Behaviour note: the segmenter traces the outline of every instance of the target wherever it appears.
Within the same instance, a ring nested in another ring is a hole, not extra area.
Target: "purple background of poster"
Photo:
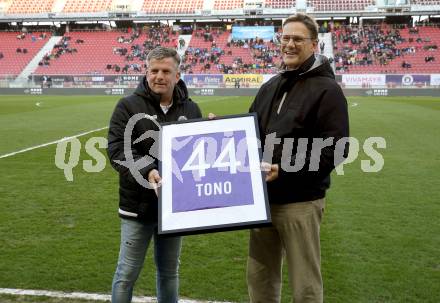
[[[206,162],[212,165],[220,154],[223,140],[231,137],[222,132],[190,136],[176,137],[173,140],[181,141],[189,137],[193,137],[185,146],[177,151],[173,149],[172,156],[175,160],[183,178],[183,184],[173,173],[172,190],[173,194],[172,209],[172,213],[204,209],[217,208],[254,204],[250,170],[248,168],[246,172],[240,172],[240,167],[237,167],[237,174],[230,174],[230,167],[224,168],[222,172],[218,168],[209,168],[205,170],[205,176],[201,177],[200,181],[196,181],[193,176],[193,171],[180,171],[188,159],[196,146],[194,143],[200,138],[213,138],[217,143],[217,147],[215,155],[208,155],[208,141],[205,141],[205,152]],[[204,183],[225,182],[230,181],[232,185],[232,189],[230,194],[204,196],[202,186],[202,194],[199,198],[196,184]],[[235,148],[237,157],[237,146],[240,141],[245,139],[245,130],[232,132],[235,142]],[[246,148],[245,159],[236,159],[241,162],[241,166],[249,167],[249,155]],[[226,156],[225,161],[230,159]],[[195,172],[196,177],[199,172]]]

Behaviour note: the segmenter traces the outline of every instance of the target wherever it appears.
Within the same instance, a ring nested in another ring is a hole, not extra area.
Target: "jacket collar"
[[[161,95],[153,92],[149,86],[147,81],[146,76],[143,76],[138,86],[135,91],[135,94],[147,99],[158,106],[160,105]],[[184,102],[188,97],[188,91],[185,84],[181,78],[176,84],[173,93],[173,103],[179,104]]]
[[[305,61],[298,69],[294,70],[286,70],[284,66],[280,66],[285,69],[280,71],[280,76],[287,78],[297,77],[295,76],[307,77],[311,75],[318,75],[328,77],[334,79],[335,77],[333,70],[327,58],[323,55],[318,54],[314,54]]]
[[[304,61],[297,69],[287,69],[286,65],[284,68],[285,68],[281,73],[282,76],[288,78],[295,77],[305,73],[312,68],[316,60],[314,55],[312,54],[309,58]]]

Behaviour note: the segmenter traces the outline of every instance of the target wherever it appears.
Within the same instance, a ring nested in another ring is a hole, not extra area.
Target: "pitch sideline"
[[[96,301],[111,301],[111,295],[97,294],[77,292],[63,292],[59,291],[37,290],[14,289],[6,288],[0,288],[0,294],[14,295],[23,296],[41,296],[55,298],[59,298],[78,299]],[[139,296],[133,296],[132,302],[136,303],[157,303],[157,299],[153,297]],[[178,303],[233,303],[231,302],[207,301],[202,301],[186,299],[180,299]]]
[[[0,159],[5,158],[12,156],[32,150],[51,145],[68,140],[72,138],[77,138],[95,132],[103,130],[108,128],[108,126],[107,126],[105,127],[104,127],[92,130],[75,135],[67,137],[57,140],[31,147],[20,150],[10,153],[2,155],[0,155]]]

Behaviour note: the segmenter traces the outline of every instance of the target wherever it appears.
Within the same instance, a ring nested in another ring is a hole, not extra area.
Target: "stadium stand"
[[[333,38],[333,54],[337,73],[437,73],[440,69],[440,53],[438,47],[440,43],[440,27],[424,26],[411,28],[407,26],[392,26],[383,24],[379,26],[335,26],[332,32]],[[65,34],[61,43],[53,48],[52,52],[46,55],[35,72],[40,75],[47,74],[55,75],[66,74],[78,75],[85,74],[139,74],[144,72],[143,65],[147,51],[158,44],[176,48],[180,37],[169,27],[133,31],[126,33],[119,31],[101,32],[81,32],[75,31]],[[278,46],[273,42],[256,41],[252,39],[245,41],[231,41],[231,32],[224,29],[200,29],[194,30],[182,61],[182,73],[276,73],[276,67],[280,60]],[[0,62],[2,73],[17,75],[45,43],[38,35],[24,34],[25,39],[16,39],[20,32],[1,34],[2,41],[6,41],[5,46],[0,49],[4,57]],[[19,48],[28,50],[26,54],[15,52]]]
[[[54,4],[55,0],[13,0],[9,7],[7,11],[8,14],[25,14],[46,13],[51,12]]]
[[[367,7],[375,4],[375,0],[343,0],[339,1],[327,0],[308,0],[308,6],[314,8],[314,11],[363,11]]]
[[[99,12],[108,11],[112,3],[112,0],[67,0],[64,6],[63,12],[67,13],[78,12]]]
[[[320,29],[320,42],[326,37],[325,51],[316,50],[325,54],[335,63],[336,74],[355,73],[384,73],[391,74],[414,73],[438,73],[440,69],[440,26],[424,26],[392,25],[384,23],[378,25],[367,21],[363,27],[330,21],[324,21]],[[61,42],[57,45],[44,57],[35,73],[56,75],[65,74],[77,75],[88,74],[139,74],[144,72],[143,66],[146,55],[150,49],[157,45],[177,47],[181,39],[169,26],[153,29],[146,28],[130,32],[114,31],[73,31],[65,33]],[[186,73],[274,73],[280,60],[278,46],[273,42],[256,41],[252,39],[244,41],[231,41],[231,31],[225,27],[212,29],[204,24],[194,30],[191,36],[187,35],[185,48],[179,47],[179,51],[183,54],[182,71]],[[91,13],[111,11],[117,0],[11,0],[1,6],[5,14],[30,14],[54,12],[71,13]],[[2,44],[0,48],[0,65],[2,74],[18,75],[44,45],[47,39],[39,39],[39,33],[32,34],[23,32],[23,39],[17,39],[21,32],[0,33]],[[181,0],[171,1],[137,0],[138,7],[147,14],[182,15],[194,14],[207,7],[219,11],[223,11],[245,8],[247,0]],[[314,12],[329,12],[362,11],[375,4],[376,0],[307,0],[307,6]],[[264,0],[264,7],[276,10],[287,10],[297,5],[297,0]],[[411,5],[431,7],[440,4],[440,0],[412,0]],[[241,20],[229,25],[245,25],[246,21]],[[264,21],[249,22],[264,25]],[[46,44],[47,50],[53,46]],[[278,19],[277,31],[280,24]]]
[[[401,26],[392,26],[385,24],[378,26],[364,26],[362,29],[354,26],[347,26],[334,29],[333,36],[335,53],[336,71],[339,73],[389,73],[437,73],[440,69],[440,53],[438,47],[440,44],[440,28],[428,26],[415,27]]]
[[[159,29],[152,28],[145,32],[141,30],[126,33],[118,31],[106,32],[81,32],[73,31],[64,35],[62,42],[53,49],[52,53],[47,55],[34,74],[41,75],[61,75],[66,74],[73,75],[96,74],[138,74],[144,72],[143,66],[148,49],[151,49],[158,45],[173,47],[177,47],[177,34],[173,33],[170,27],[164,27]]]
[[[239,8],[243,8],[244,4],[244,0],[215,0],[214,3],[214,9],[219,10],[229,10]]]
[[[20,32],[0,32],[0,39],[1,43],[0,50],[4,57],[0,59],[0,73],[3,75],[8,75],[17,76],[26,66],[44,45],[51,36],[49,33],[43,32],[24,33]]]
[[[189,44],[182,61],[182,68],[184,72],[191,73],[201,73],[203,71],[207,73],[218,73],[218,70],[210,60],[211,51],[214,59],[214,57],[218,57],[218,60],[223,60],[222,55],[226,49],[230,33],[227,31],[223,31],[219,29],[215,29],[210,32],[204,29],[196,29],[193,33]],[[209,64],[209,68],[205,68],[206,64]],[[212,48],[216,49],[212,52]],[[203,60],[199,59],[203,57]]]
[[[296,3],[296,1],[294,0],[266,0],[265,3],[265,7],[268,8],[280,9],[283,8],[290,8],[295,7]]]
[[[193,34],[191,41],[183,59],[182,71],[186,73],[204,73],[208,74],[217,73],[273,73],[275,65],[279,57],[278,47],[272,42],[256,41],[252,39],[245,41],[230,41],[230,31],[225,31],[221,29],[217,29],[208,31],[204,29],[197,29]]]
[[[415,5],[440,5],[440,0],[412,0],[411,3]]]
[[[178,14],[186,14],[193,13],[197,10],[202,10],[204,0],[185,0],[165,1],[149,0],[145,0],[142,10],[148,13],[159,14],[165,14],[169,13]]]

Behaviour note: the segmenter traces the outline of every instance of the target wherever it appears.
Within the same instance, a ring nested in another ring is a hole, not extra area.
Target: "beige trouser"
[[[289,283],[292,290],[295,303],[318,302],[323,302],[323,288],[320,267],[320,226],[325,204],[324,198],[314,201],[276,205],[271,205],[272,227],[252,229],[250,233],[249,253],[247,271],[248,288],[251,303],[279,303],[281,298],[282,270],[282,258],[285,253],[288,267]]]

